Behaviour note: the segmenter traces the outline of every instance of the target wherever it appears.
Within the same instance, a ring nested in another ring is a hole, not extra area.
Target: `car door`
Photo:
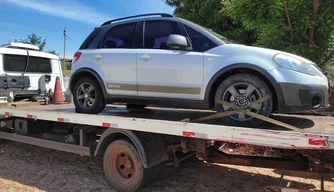
[[[96,70],[98,73],[103,75],[102,79],[104,80],[107,89],[107,93],[113,95],[128,95],[132,96],[137,95],[137,73],[136,58],[135,39],[136,34],[137,22],[128,23],[117,25],[111,28],[102,39],[101,47],[99,49],[95,50],[91,57],[91,67]]]
[[[204,94],[202,89],[203,85],[203,53],[199,52],[182,50],[174,50],[169,48],[166,43],[168,36],[174,34],[184,35],[184,31],[181,24],[174,20],[148,20],[143,23],[143,48],[138,50],[137,58],[138,74],[138,95],[148,97],[171,98],[197,100],[202,99]]]

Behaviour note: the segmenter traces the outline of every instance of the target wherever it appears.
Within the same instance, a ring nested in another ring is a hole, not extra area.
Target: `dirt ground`
[[[89,192],[114,191],[108,184],[105,179],[102,167],[102,159],[92,159],[78,155],[71,154],[14,142],[0,140],[0,192],[24,192],[47,191],[60,191],[65,192],[69,191],[78,192],[85,191]],[[158,181],[140,190],[140,192],[175,191],[196,191],[200,192],[211,191],[228,191],[232,192],[247,191],[263,191],[264,186],[273,185],[277,185],[280,175],[278,171],[271,169],[267,169],[225,165],[217,164],[208,164],[202,161],[195,160],[181,165],[179,168],[171,167],[165,167]],[[306,179],[302,177],[286,176],[283,185],[289,184],[292,187],[307,189],[320,189],[320,183],[316,176],[311,179]],[[327,191],[334,191],[334,176],[329,178],[325,186]]]

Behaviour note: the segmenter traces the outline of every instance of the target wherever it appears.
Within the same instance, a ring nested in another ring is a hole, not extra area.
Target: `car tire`
[[[239,106],[246,107],[243,109],[249,110],[256,113],[267,117],[271,114],[273,106],[273,100],[271,91],[267,84],[261,79],[254,75],[250,74],[235,74],[225,79],[219,86],[216,91],[215,99],[219,99],[225,101],[230,102]],[[228,125],[234,126],[249,127],[256,127],[260,125],[263,121],[258,119],[254,117],[248,116],[243,113],[239,113],[228,116],[222,118],[223,122]],[[220,113],[227,111],[234,109],[215,102],[215,110]],[[267,100],[260,104],[256,104],[247,107],[252,101],[254,101],[266,96],[271,94],[271,98]]]
[[[152,177],[152,168],[147,169],[143,167],[141,159],[137,150],[132,144],[125,140],[116,140],[109,145],[106,150],[104,156],[103,165],[104,163],[104,172],[108,181],[111,185],[116,191],[127,191],[132,192],[137,190],[142,187],[146,186],[150,181]]]
[[[98,82],[94,79],[90,77],[86,77],[79,79],[75,84],[73,90],[73,102],[75,105],[75,109],[77,113],[95,114],[99,113],[104,109],[106,104],[105,101],[102,90]]]

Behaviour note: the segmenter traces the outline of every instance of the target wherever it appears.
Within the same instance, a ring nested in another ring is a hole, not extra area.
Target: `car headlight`
[[[273,59],[279,66],[293,70],[311,75],[315,75],[315,72],[312,66],[312,64],[308,63],[306,63],[303,61],[299,59],[288,55],[282,54],[276,54]]]

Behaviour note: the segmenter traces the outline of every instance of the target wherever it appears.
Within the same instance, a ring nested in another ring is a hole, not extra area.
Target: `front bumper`
[[[283,102],[279,108],[279,113],[292,113],[310,110],[314,110],[320,108],[324,108],[329,107],[328,95],[328,86],[324,85],[307,85],[303,84],[285,83],[278,83],[282,91]]]

